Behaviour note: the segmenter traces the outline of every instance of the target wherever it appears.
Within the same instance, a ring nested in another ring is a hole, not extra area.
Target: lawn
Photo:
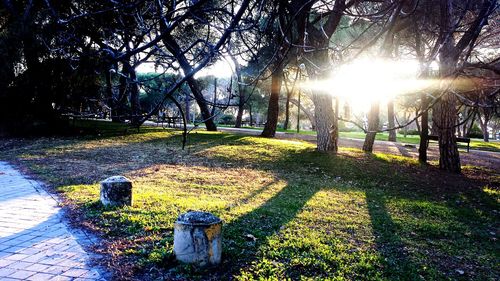
[[[471,139],[470,146],[471,149],[474,149],[487,151],[500,152],[500,141],[495,141],[485,142],[480,139]],[[414,144],[418,145],[420,141],[420,137],[417,135],[407,135],[406,137],[402,134],[397,134],[397,142],[403,143]],[[365,139],[365,133],[361,132],[340,132],[340,137],[352,138],[359,139]],[[378,133],[376,136],[376,140],[384,141],[388,141],[388,133]],[[466,144],[462,143],[458,143],[459,147],[466,148]]]
[[[97,250],[108,255],[102,262],[113,270],[117,279],[153,280],[162,278],[177,280],[283,280],[287,278],[294,280],[495,280],[499,277],[500,248],[497,240],[499,226],[500,174],[478,167],[464,167],[464,175],[453,175],[442,173],[432,166],[422,166],[412,159],[384,154],[367,154],[355,149],[342,148],[337,156],[316,152],[312,144],[300,141],[267,139],[233,134],[196,131],[190,135],[186,151],[181,150],[181,138],[178,132],[146,127],[139,131],[129,130],[126,135],[118,135],[112,130],[93,137],[78,137],[0,140],[0,160],[7,160],[24,167],[36,177],[48,183],[51,189],[62,197],[74,223],[99,234],[105,242]],[[173,237],[173,223],[178,215],[188,210],[202,210],[212,212],[223,219],[223,262],[219,268],[200,270],[177,263],[172,253]],[[104,208],[98,203],[99,181],[110,175],[123,174],[134,181],[134,205],[122,208]]]
[[[473,149],[487,151],[500,152],[500,141],[492,140],[489,142],[485,142],[481,139],[471,139],[470,148]],[[417,135],[406,135],[397,133],[397,142],[409,144],[413,144],[418,145],[420,141],[420,137]],[[364,139],[366,134],[360,131],[348,132],[342,132],[342,130],[339,134],[340,137],[343,138]],[[383,133],[377,133],[376,140],[381,141],[388,141],[388,132]],[[316,135],[316,131],[301,130],[298,134],[309,135]],[[296,133],[296,130],[290,130],[292,129],[285,130],[279,127],[276,131],[281,132],[292,133]],[[260,127],[242,127],[246,129],[259,130],[264,129]],[[463,143],[458,143],[460,148],[465,148],[468,146]],[[218,125],[221,127],[227,127],[232,128],[232,126]]]

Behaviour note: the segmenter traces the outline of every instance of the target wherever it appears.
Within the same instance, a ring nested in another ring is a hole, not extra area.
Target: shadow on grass
[[[253,262],[260,261],[266,253],[258,252],[261,247],[269,243],[269,239],[280,231],[282,227],[294,220],[313,196],[324,189],[337,189],[336,177],[340,177],[343,184],[363,191],[366,195],[367,209],[375,239],[376,248],[383,261],[382,276],[393,279],[407,280],[413,277],[417,278],[420,271],[418,265],[427,261],[415,262],[411,252],[407,251],[400,227],[394,220],[387,206],[387,195],[392,199],[412,200],[416,198],[431,202],[440,201],[436,189],[419,177],[426,175],[426,171],[417,166],[408,171],[399,169],[400,162],[360,153],[341,153],[338,157],[314,152],[311,145],[305,148],[298,149],[291,146],[276,146],[274,141],[268,142],[261,139],[240,135],[214,133],[191,134],[189,151],[180,151],[180,136],[166,132],[167,136],[158,136],[139,142],[121,143],[108,147],[95,147],[66,152],[59,155],[45,155],[40,165],[49,162],[76,159],[92,167],[87,170],[67,173],[76,167],[65,166],[63,171],[59,171],[73,183],[94,183],[109,175],[133,173],[155,165],[170,164],[215,166],[224,167],[229,164],[235,167],[249,167],[272,173],[280,181],[286,182],[285,186],[256,208],[230,221],[224,228],[224,236],[228,238],[224,245],[225,262],[216,274],[230,278],[237,274],[239,269],[250,266]],[[270,186],[265,184],[241,200],[242,205],[267,191]],[[482,221],[478,214],[471,213],[465,223],[470,230],[474,225],[473,221]],[[286,273],[297,277],[308,268],[301,268]],[[449,203],[450,208],[458,217],[460,207]],[[430,250],[433,244],[425,245],[425,250]],[[273,149],[277,154],[265,154]],[[492,251],[488,248],[485,252],[490,256]],[[248,153],[254,153],[256,157],[248,157]],[[325,183],[316,179],[327,178]],[[170,230],[161,229],[166,233],[171,234]],[[141,226],[130,225],[138,230]],[[453,221],[460,221],[461,218],[457,217]],[[414,240],[428,237],[410,238]],[[443,176],[441,173],[430,176]],[[254,235],[255,240],[246,234]],[[217,151],[221,154],[209,154]],[[421,187],[415,189],[412,184]],[[119,224],[128,222],[119,220]],[[180,161],[177,155],[182,155]]]
[[[264,204],[232,221],[224,226],[224,236],[232,240],[231,245],[226,245],[225,260],[229,262],[226,269],[235,274],[238,269],[249,265],[259,257],[257,256],[259,247],[268,242],[268,237],[276,234],[288,223],[294,219],[304,206],[320,189],[318,186],[307,186],[290,183],[268,200]]]
[[[384,271],[384,275],[389,276],[394,279],[405,280],[422,280],[415,267],[416,265],[411,259],[410,254],[405,251],[405,243],[403,242],[398,234],[398,230],[387,209],[384,195],[377,191],[371,191],[369,190],[365,192],[367,205],[373,231],[375,238],[376,248],[383,258],[385,262]]]

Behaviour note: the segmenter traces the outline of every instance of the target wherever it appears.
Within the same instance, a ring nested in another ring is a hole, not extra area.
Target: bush
[[[235,124],[235,116],[228,114],[224,114],[220,119],[220,123],[223,124],[227,125],[231,125]]]
[[[407,130],[406,134],[409,135],[420,135],[419,131],[415,129],[410,129],[412,130]],[[399,133],[400,134],[404,134],[404,130],[399,130],[398,134]]]
[[[479,126],[476,124],[475,123],[471,129],[471,130],[467,136],[470,138],[483,138],[483,133]]]
[[[359,128],[351,124],[345,123],[347,122],[339,121],[339,131],[342,132],[361,132],[363,131]]]

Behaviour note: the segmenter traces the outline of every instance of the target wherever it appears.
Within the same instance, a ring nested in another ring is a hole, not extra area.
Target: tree
[[[482,29],[486,24],[489,16],[494,10],[497,4],[496,1],[490,0],[482,1],[476,5],[450,0],[442,0],[439,2],[440,20],[439,24],[441,43],[441,47],[438,53],[440,70],[440,78],[444,80],[453,80],[457,73],[460,63],[468,59],[470,52],[469,47],[473,46]],[[440,154],[439,165],[441,169],[456,173],[461,173],[460,159],[455,134],[455,128],[457,121],[457,96],[453,93],[452,88],[456,86],[452,82],[444,83],[440,89],[441,97],[433,110],[433,120],[438,129],[439,145]],[[471,18],[466,19],[470,23],[458,30],[458,22],[463,22],[462,14],[466,11]],[[458,7],[462,7],[459,11]]]
[[[279,98],[282,86],[284,69],[287,63],[286,58],[287,53],[291,46],[284,40],[283,34],[279,33],[273,37],[274,31],[279,30],[278,26],[285,27],[286,25],[285,20],[286,22],[285,14],[289,4],[279,0],[276,10],[271,11],[270,17],[270,21],[275,22],[266,32],[268,37],[272,44],[269,46],[273,51],[272,63],[270,68],[271,74],[271,87],[267,115],[267,120],[264,128],[261,134],[264,137],[274,137],[276,132],[279,113]]]
[[[305,24],[303,31],[308,36],[304,36],[304,41],[305,45],[313,49],[302,53],[307,59],[305,63],[309,79],[313,81],[320,81],[328,78],[329,61],[329,52],[330,40],[339,25],[345,10],[348,6],[345,0],[338,0],[325,12],[314,12],[312,3],[306,6],[301,14],[300,18]],[[315,112],[317,136],[317,147],[318,151],[331,152],[337,152],[338,148],[338,121],[333,110],[333,105],[332,96],[327,92],[323,90],[314,90],[311,97],[315,107]],[[355,3],[351,1],[350,5]]]

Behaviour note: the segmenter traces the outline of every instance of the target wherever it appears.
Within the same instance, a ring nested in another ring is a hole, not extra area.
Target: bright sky
[[[413,60],[386,60],[370,58],[364,58],[342,66],[336,69],[331,75],[330,79],[323,81],[309,81],[301,84],[305,90],[325,90],[334,96],[338,96],[343,100],[347,101],[352,107],[353,112],[367,112],[372,101],[379,100],[383,105],[389,100],[399,95],[429,88],[434,81],[417,79],[419,65],[417,61]],[[202,70],[194,76],[201,77],[209,75],[213,75],[219,77],[230,77],[233,73],[234,66],[230,60],[226,59],[221,59],[213,65]],[[138,68],[138,72],[155,72],[154,65],[145,63]],[[158,69],[159,73],[163,69]]]
[[[225,78],[232,76],[234,66],[230,60],[223,59],[218,61],[214,65],[205,68],[198,72],[195,76],[195,78],[209,75],[213,75],[218,77]],[[159,73],[164,71],[162,67],[160,67],[155,72],[154,63],[143,63],[137,68],[137,72],[144,73],[150,73],[157,72]]]
[[[309,81],[303,84],[303,88],[311,90],[327,90],[333,95],[348,101],[355,112],[366,111],[374,100],[378,100],[383,104],[398,95],[413,92],[424,89],[431,86],[432,81],[417,79],[419,66],[417,61],[409,60],[392,61],[379,59],[369,59],[367,58],[358,60],[340,67],[332,74],[330,79],[323,81]]]

